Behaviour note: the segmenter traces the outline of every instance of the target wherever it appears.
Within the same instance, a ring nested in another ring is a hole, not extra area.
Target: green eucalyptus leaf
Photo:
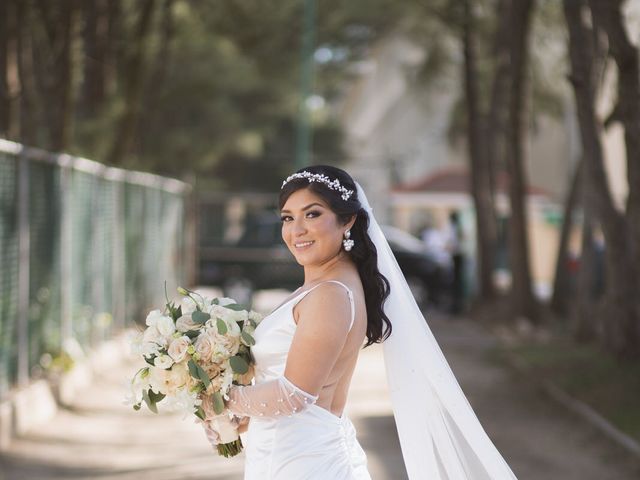
[[[203,420],[206,420],[206,416],[204,411],[202,407],[200,406],[198,406],[195,413],[196,416]]]
[[[194,361],[193,359],[189,359],[188,366],[190,374],[193,378],[198,379],[199,379],[199,373],[198,366]]]
[[[203,382],[205,389],[209,387],[210,383],[211,383],[209,378],[208,375],[204,369],[198,365],[199,379]]]
[[[221,414],[224,410],[225,407],[221,393],[217,391],[213,393],[212,398],[213,408],[215,413],[217,414]]]
[[[198,310],[193,312],[192,317],[193,322],[201,324],[204,324],[207,320],[211,319],[210,314]]]
[[[234,372],[238,374],[244,374],[248,372],[249,366],[246,360],[240,356],[237,355],[230,358],[229,361],[231,367]]]
[[[245,331],[241,331],[241,336],[244,341],[248,346],[252,346],[255,345],[255,340],[252,335]]]
[[[166,395],[159,392],[160,393],[156,393],[152,391],[154,390],[149,390],[149,398],[155,403],[157,403],[164,399]]]
[[[191,339],[197,338],[200,333],[199,330],[189,330],[183,333],[183,335],[185,335]]]
[[[225,308],[235,311],[241,311],[245,310],[245,307],[241,305],[236,303],[237,304],[230,304],[224,305],[224,309]]]
[[[226,323],[221,319],[219,317],[216,321],[216,324],[218,332],[220,335],[224,335],[227,333],[228,329]]]
[[[152,390],[143,390],[143,398],[148,407],[150,411],[157,414],[158,410],[156,405],[154,401],[150,398],[149,393]]]

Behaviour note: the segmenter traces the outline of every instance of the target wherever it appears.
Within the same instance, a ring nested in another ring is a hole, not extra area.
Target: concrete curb
[[[29,430],[45,423],[55,415],[59,407],[70,405],[73,399],[81,390],[89,385],[96,374],[117,364],[128,351],[128,338],[133,330],[124,330],[91,351],[68,372],[60,376],[57,380],[51,379],[38,379],[21,388],[17,388],[10,393],[7,400],[0,403],[0,452],[7,450],[13,437],[23,434]]]
[[[630,454],[640,460],[640,442],[623,432],[588,405],[585,403],[571,396],[554,383],[546,379],[534,380],[542,391],[551,399],[572,413],[583,419],[613,442],[621,447]],[[506,352],[508,361],[511,366],[520,373],[528,376],[531,370],[527,364],[510,352]]]

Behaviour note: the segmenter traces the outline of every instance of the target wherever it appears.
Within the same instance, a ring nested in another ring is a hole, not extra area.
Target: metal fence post
[[[18,159],[18,221],[19,255],[18,284],[18,311],[17,340],[18,353],[17,360],[17,381],[20,386],[27,385],[29,378],[29,342],[28,338],[30,282],[29,272],[30,268],[30,247],[29,188],[30,178],[29,159],[20,152]]]
[[[61,336],[63,349],[68,340],[73,337],[72,322],[72,268],[72,221],[72,178],[73,172],[71,168],[65,165],[61,167],[61,189],[62,193],[60,257],[61,273]]]
[[[122,181],[113,179],[115,187],[114,210],[114,225],[112,242],[114,246],[112,261],[112,294],[114,329],[120,332],[125,326],[125,278],[124,271],[125,267],[124,262],[124,224],[125,220],[124,215],[124,186]]]

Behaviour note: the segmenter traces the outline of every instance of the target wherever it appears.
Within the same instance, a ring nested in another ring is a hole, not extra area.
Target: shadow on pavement
[[[386,416],[376,416],[358,417],[352,420],[357,431],[357,436],[360,443],[367,455],[369,469],[373,479],[380,480],[404,480],[408,478],[404,464],[399,453],[400,447],[393,415]]]

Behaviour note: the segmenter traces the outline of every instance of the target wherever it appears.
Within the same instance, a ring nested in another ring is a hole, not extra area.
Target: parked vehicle
[[[419,306],[424,308],[431,304],[440,305],[444,300],[444,295],[447,290],[448,275],[432,255],[426,253],[423,241],[403,230],[387,225],[381,225],[382,230],[416,300]]]
[[[303,269],[289,251],[281,237],[281,223],[273,214],[266,214],[256,218],[247,228],[237,243],[231,246],[200,246],[200,284],[221,287],[225,296],[235,298],[241,303],[250,304],[252,292],[256,290],[277,288],[294,289],[300,286],[304,281]],[[431,299],[432,293],[441,291],[444,276],[437,262],[425,253],[420,240],[404,231],[390,226],[381,227],[419,305],[425,307]]]

